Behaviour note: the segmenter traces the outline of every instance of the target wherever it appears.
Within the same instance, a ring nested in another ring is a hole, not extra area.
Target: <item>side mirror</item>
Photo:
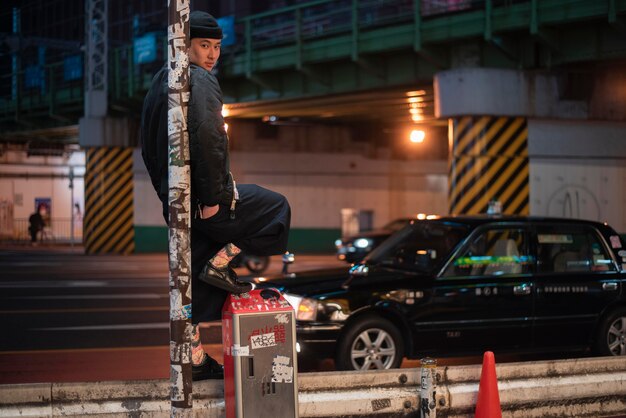
[[[368,275],[369,271],[369,267],[364,264],[358,264],[351,267],[349,271],[350,277],[340,286],[344,289],[348,289],[350,285],[354,278],[359,276],[363,277]]]
[[[349,272],[351,276],[367,276],[369,272],[369,268],[367,265],[363,264],[358,264],[350,268]]]
[[[295,256],[293,253],[285,252],[287,253],[283,254],[282,259],[283,264],[286,265],[291,264],[295,262]]]

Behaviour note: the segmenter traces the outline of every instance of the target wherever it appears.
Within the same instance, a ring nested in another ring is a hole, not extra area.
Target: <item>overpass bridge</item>
[[[405,92],[424,90],[423,120],[432,120],[434,116],[432,81],[435,74],[450,68],[469,67],[500,68],[535,71],[540,69],[560,71],[569,83],[581,82],[591,64],[626,58],[626,0],[593,1],[579,0],[495,0],[444,2],[412,0],[346,0],[342,1],[319,0],[239,18],[235,23],[236,43],[224,48],[218,74],[232,117],[260,117],[270,114],[286,117],[334,118],[379,118],[396,122],[412,122]],[[67,61],[48,63],[41,68],[45,89],[35,87],[26,70],[2,75],[0,83],[0,123],[4,139],[13,138],[18,132],[74,125],[83,114],[84,79],[67,77]],[[157,61],[147,64],[134,62],[133,44],[111,49],[108,57],[110,116],[136,117],[153,74],[163,63],[166,48],[165,29],[158,39]],[[17,81],[17,95],[12,94],[11,85]]]
[[[542,192],[529,177],[535,155],[535,172],[548,173],[547,163],[567,150],[570,159],[626,157],[623,123],[626,115],[626,0],[471,0],[449,1],[407,0],[317,0],[238,18],[233,24],[234,43],[224,48],[218,70],[228,114],[227,121],[262,120],[269,125],[307,124],[324,126],[338,124],[380,133],[401,127],[430,129],[441,140],[450,135],[449,172],[449,208],[451,213],[483,213],[491,199],[501,199],[506,213],[536,213],[532,205],[545,206],[551,192]],[[163,64],[167,45],[164,28],[151,33],[157,46],[155,62],[142,63],[133,44],[107,48],[107,104],[103,114],[85,118],[85,74],[73,75],[71,69],[89,58],[80,50],[62,60],[0,76],[0,141],[34,147],[39,143],[78,143],[87,150],[85,240],[91,251],[128,251],[128,245],[107,249],[95,244],[102,239],[102,232],[89,229],[91,211],[105,230],[117,221],[119,205],[107,207],[113,193],[125,193],[126,220],[132,219],[132,188],[99,192],[95,184],[109,184],[114,179],[133,182],[128,174],[131,149],[137,146],[137,123],[143,98],[154,72]],[[101,161],[117,161],[117,172],[102,172]],[[5,34],[4,44],[15,45],[15,38]],[[589,137],[607,141],[591,146]],[[123,235],[116,241],[126,243],[133,240]],[[615,216],[626,225],[623,213]],[[532,198],[531,188],[540,191]]]

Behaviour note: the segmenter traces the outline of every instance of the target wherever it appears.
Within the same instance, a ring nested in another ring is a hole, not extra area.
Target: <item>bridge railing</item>
[[[236,43],[223,49],[222,65],[227,65],[234,56],[244,54],[249,55],[254,51],[266,48],[366,29],[409,22],[419,16],[423,19],[504,5],[529,2],[530,0],[316,0],[239,18],[235,23]],[[84,87],[83,77],[68,79],[67,61],[48,64],[39,69],[20,70],[15,79],[12,73],[0,76],[0,122],[32,123],[39,117],[49,117],[62,121],[69,113],[73,119],[82,114]],[[153,75],[165,63],[166,49],[166,36],[164,31],[157,39],[157,57],[154,62],[145,64],[134,62],[132,44],[109,49],[109,102],[119,105],[121,109],[136,107],[147,88]],[[74,61],[78,67],[83,65],[82,52],[77,52]],[[13,91],[13,85],[17,80],[17,96]],[[23,115],[27,119],[19,122]]]
[[[43,244],[72,243],[82,243],[83,231],[83,224],[82,219],[78,218],[73,220],[70,218],[52,218],[42,231],[38,234],[37,241]],[[10,225],[3,225],[3,229],[0,233],[0,242],[23,243],[30,242],[29,223],[27,218],[15,218]]]
[[[409,22],[414,19],[415,11],[419,6],[421,16],[426,18],[432,16],[484,8],[486,0],[392,0],[388,1],[372,0],[318,0],[244,17],[238,21],[238,32],[241,46],[248,45],[254,48],[261,48],[294,41],[299,37],[306,39],[329,36],[339,33],[351,31],[355,23],[361,28],[370,28],[400,23]],[[514,2],[503,0],[493,0],[494,5]]]

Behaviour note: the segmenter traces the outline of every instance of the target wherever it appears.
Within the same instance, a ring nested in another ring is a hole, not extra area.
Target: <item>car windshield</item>
[[[392,221],[387,224],[383,227],[383,229],[393,231],[393,232],[398,231],[405,227],[410,221],[409,219],[398,219],[393,221]]]
[[[429,221],[415,221],[414,223],[395,233],[376,249],[364,260],[366,264],[383,266],[405,270],[413,270],[423,272],[431,272],[442,264],[443,262],[469,232],[469,228],[458,224],[440,223]]]

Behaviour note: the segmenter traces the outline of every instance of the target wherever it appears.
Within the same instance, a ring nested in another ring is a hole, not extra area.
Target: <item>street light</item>
[[[410,134],[410,141],[414,143],[421,143],[424,141],[425,137],[425,132],[422,130],[412,130]]]

